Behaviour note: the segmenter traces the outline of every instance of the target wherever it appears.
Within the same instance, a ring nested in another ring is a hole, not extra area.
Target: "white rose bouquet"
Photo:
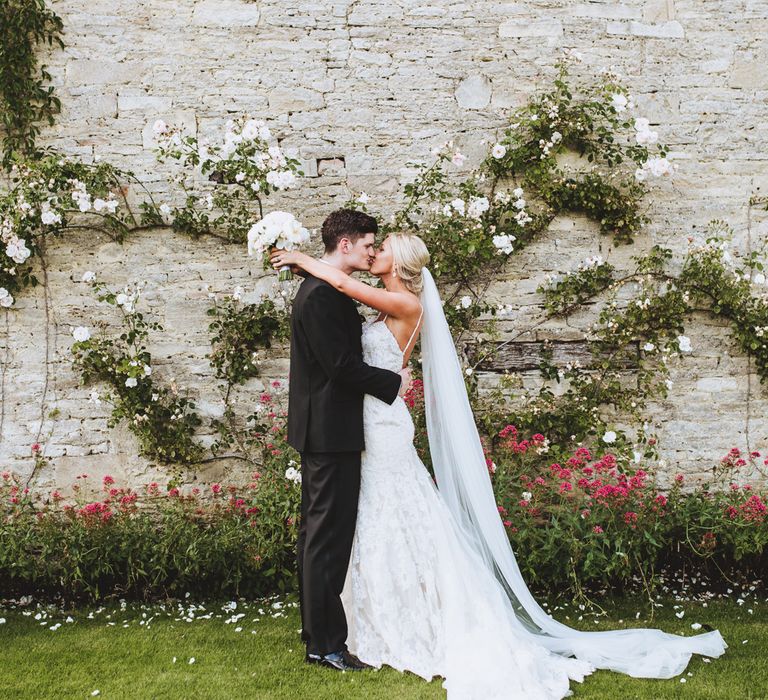
[[[291,251],[309,240],[310,234],[291,213],[279,211],[275,211],[268,214],[261,220],[252,226],[247,235],[248,243],[248,255],[260,255],[264,261],[265,270],[269,264],[268,254],[274,248]],[[288,265],[280,268],[278,280],[283,281],[292,279],[293,275]]]

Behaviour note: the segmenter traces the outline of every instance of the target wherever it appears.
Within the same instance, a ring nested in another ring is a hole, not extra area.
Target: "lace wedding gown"
[[[524,581],[499,514],[458,358],[437,287],[429,270],[423,267],[421,352],[429,443],[438,490],[413,447],[414,426],[404,401],[399,398],[390,406],[369,395],[363,400],[366,450],[362,453],[360,498],[353,550],[342,596],[349,626],[348,647],[365,662],[411,671],[427,679],[442,675],[450,700],[557,699],[570,695],[569,680],[581,680],[598,667],[641,678],[673,678],[685,670],[693,653],[719,658],[728,647],[718,630],[685,637],[647,628],[580,632],[557,621],[540,607]],[[404,355],[384,321],[368,324],[363,331],[363,355],[367,363],[398,372]]]
[[[342,596],[349,627],[348,648],[362,660],[376,667],[386,664],[401,671],[408,670],[428,680],[441,675],[450,700],[491,700],[495,699],[558,700],[570,694],[570,680],[580,681],[595,669],[589,662],[556,654],[543,647],[516,617],[505,591],[474,550],[446,506],[413,445],[414,426],[406,404],[399,396],[391,406],[367,394],[364,401],[365,450],[362,454],[359,508],[351,559]],[[403,355],[393,334],[382,320],[365,325],[362,337],[364,362],[397,372],[402,366]]]

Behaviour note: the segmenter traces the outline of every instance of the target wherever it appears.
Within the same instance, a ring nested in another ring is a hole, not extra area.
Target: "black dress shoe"
[[[305,662],[319,665],[341,671],[358,671],[370,668],[370,666],[361,662],[358,658],[344,649],[343,651],[327,654],[323,656],[308,654],[305,657]]]
[[[355,655],[348,651],[344,652],[348,658],[352,663],[356,664],[363,670],[368,669],[372,669],[372,666],[363,662]]]

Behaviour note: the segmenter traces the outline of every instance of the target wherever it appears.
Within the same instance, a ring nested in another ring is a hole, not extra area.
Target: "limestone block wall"
[[[45,130],[41,142],[85,158],[100,157],[132,170],[162,199],[167,175],[151,153],[151,125],[157,117],[182,124],[193,133],[215,139],[229,117],[246,112],[266,119],[284,147],[295,149],[307,175],[299,189],[271,203],[290,208],[311,228],[354,192],[367,191],[373,208],[386,214],[396,209],[403,184],[412,174],[407,161],[428,158],[432,146],[452,137],[468,157],[468,168],[480,159],[483,140],[495,139],[510,112],[553,77],[553,63],[564,48],[576,49],[585,57],[578,70],[590,76],[611,65],[630,82],[640,116],[647,116],[680,165],[674,180],[658,184],[647,203],[652,221],[632,248],[615,248],[586,219],[559,218],[541,241],[513,259],[491,293],[516,309],[501,327],[508,338],[528,329],[541,306],[535,289],[547,271],[567,268],[597,252],[619,266],[656,241],[682,251],[687,235],[719,217],[734,225],[742,251],[764,244],[767,212],[748,205],[749,196],[768,190],[767,71],[768,0],[479,1],[351,0],[262,0],[55,0],[52,5],[65,22],[67,48],[46,55],[63,108],[55,126]],[[79,279],[88,268],[112,286],[146,278],[145,309],[167,328],[151,348],[158,375],[192,391],[206,417],[221,410],[220,395],[206,358],[208,293],[226,294],[241,284],[253,297],[270,284],[239,250],[212,239],[193,241],[166,230],[138,235],[121,245],[92,233],[71,234],[49,243],[46,285],[21,293],[15,309],[0,315],[0,464],[29,477],[32,471],[31,443],[39,442],[51,460],[33,479],[34,486],[66,486],[77,474],[111,475],[135,484],[166,477],[167,470],[137,457],[134,439],[125,428],[106,428],[107,406],[92,406],[69,364],[70,326],[116,320]],[[689,329],[695,351],[673,369],[674,390],[653,409],[668,475],[680,470],[701,477],[730,446],[768,448],[767,393],[745,357],[733,353],[726,328],[702,316]],[[585,316],[545,327],[519,339],[574,339],[588,321]],[[242,477],[242,463],[223,461],[204,464],[188,478]],[[264,381],[286,376],[285,351],[275,353],[265,368]],[[237,397],[244,410],[255,400],[262,381],[254,379]],[[522,385],[536,386],[537,372],[523,375]]]

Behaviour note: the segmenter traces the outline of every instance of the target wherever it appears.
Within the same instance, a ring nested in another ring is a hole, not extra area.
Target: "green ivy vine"
[[[62,39],[63,23],[60,17],[48,7],[45,0],[1,0],[0,5],[0,112],[3,129],[3,167],[9,168],[15,156],[30,156],[36,153],[36,138],[40,132],[40,122],[54,123],[54,115],[60,111],[60,101],[50,83],[51,77],[45,66],[38,63],[37,50],[40,45],[64,47]]]

